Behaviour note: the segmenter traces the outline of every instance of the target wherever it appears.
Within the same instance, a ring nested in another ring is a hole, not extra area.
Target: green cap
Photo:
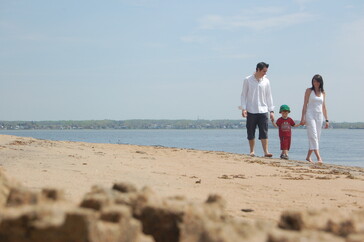
[[[281,105],[279,113],[283,112],[281,111],[286,111],[290,112],[290,107],[287,105]]]

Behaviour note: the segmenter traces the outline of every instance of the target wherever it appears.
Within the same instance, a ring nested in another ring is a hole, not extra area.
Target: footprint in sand
[[[233,179],[231,178],[227,175],[223,175],[217,178],[220,179]]]
[[[355,177],[351,174],[350,174],[346,176],[346,178],[351,179],[355,179]]]
[[[251,209],[241,209],[242,212],[253,212],[255,210]]]
[[[315,177],[315,179],[324,180],[329,180],[334,179],[331,175],[327,175],[325,176],[321,176]]]
[[[354,192],[355,194],[355,192],[360,193],[364,193],[364,189],[363,191],[359,190],[351,189],[342,189],[342,191],[350,192]]]
[[[241,179],[246,179],[246,178],[243,174],[231,175],[227,175],[225,174],[217,178],[220,179],[232,179],[236,178]]]

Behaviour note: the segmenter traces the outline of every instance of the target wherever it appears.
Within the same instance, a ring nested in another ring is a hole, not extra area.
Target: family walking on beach
[[[323,121],[323,117],[325,117],[325,128],[329,128],[329,123],[326,106],[326,94],[323,87],[323,80],[322,76],[318,75],[313,76],[311,83],[311,87],[306,89],[302,111],[301,121],[297,125],[288,115],[290,112],[290,107],[285,104],[281,106],[279,112],[282,116],[275,122],[273,101],[269,79],[266,76],[269,66],[267,63],[261,62],[256,65],[256,72],[244,79],[241,97],[241,102],[242,116],[247,119],[246,123],[247,135],[249,142],[251,156],[255,156],[255,133],[257,125],[259,130],[259,138],[262,144],[264,154],[265,158],[274,156],[268,150],[268,116],[275,127],[279,128],[279,134],[281,146],[281,153],[280,158],[284,159],[288,159],[288,152],[290,148],[291,140],[291,126],[296,127],[302,125],[306,125],[309,147],[306,158],[312,164],[311,154],[315,153],[318,163],[323,162],[319,152],[319,143]]]

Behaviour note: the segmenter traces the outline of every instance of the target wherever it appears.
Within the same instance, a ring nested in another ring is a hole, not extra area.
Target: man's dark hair
[[[259,71],[265,68],[265,67],[268,68],[269,68],[269,64],[268,64],[264,62],[259,62],[256,67],[256,71],[258,71],[259,69]]]

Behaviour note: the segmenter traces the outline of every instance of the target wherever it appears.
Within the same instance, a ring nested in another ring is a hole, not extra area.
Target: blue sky
[[[238,109],[243,79],[254,72],[256,63],[263,61],[271,64],[267,75],[271,82],[276,113],[281,103],[291,106],[291,118],[300,119],[305,89],[310,86],[312,75],[321,74],[324,78],[329,118],[334,121],[363,122],[364,82],[362,75],[364,59],[364,1],[354,0],[342,1],[320,0],[190,1],[128,0],[94,1],[0,0],[0,120],[78,120],[101,119],[241,119],[241,113]]]

